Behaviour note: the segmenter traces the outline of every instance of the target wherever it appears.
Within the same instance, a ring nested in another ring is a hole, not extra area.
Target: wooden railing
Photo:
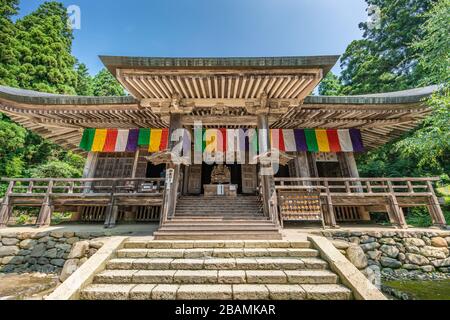
[[[300,192],[314,191],[319,192],[321,197],[326,201],[327,217],[327,224],[336,226],[336,219],[334,211],[334,201],[344,198],[349,199],[353,199],[374,198],[376,197],[384,199],[378,204],[381,206],[385,205],[391,222],[403,228],[407,227],[406,221],[402,209],[402,204],[397,199],[410,198],[414,197],[426,199],[425,204],[428,208],[434,224],[438,226],[446,226],[446,221],[436,195],[433,184],[441,180],[437,177],[431,177],[429,178],[275,178],[276,190],[279,192],[296,190]],[[362,201],[354,201],[356,205]]]
[[[13,179],[3,178],[0,182],[7,184],[7,189],[4,197],[0,203],[0,227],[5,227],[11,215],[13,206],[17,204],[27,206],[40,206],[41,208],[37,224],[39,226],[49,225],[54,205],[62,204],[79,206],[98,205],[106,206],[107,210],[106,217],[105,226],[110,227],[115,225],[118,213],[118,206],[122,203],[133,203],[133,205],[145,205],[144,200],[153,201],[152,198],[162,199],[164,187],[165,179],[157,178],[105,178],[83,179]]]
[[[65,194],[72,195],[92,193],[110,193],[119,194],[132,193],[139,194],[160,193],[164,185],[164,179],[154,178],[103,178],[81,179],[14,179],[4,178],[0,180],[9,184],[6,195],[31,195],[54,194]]]

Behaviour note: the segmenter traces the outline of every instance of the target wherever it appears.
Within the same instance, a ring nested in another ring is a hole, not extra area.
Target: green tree
[[[336,75],[331,72],[329,72],[326,77],[322,80],[319,86],[319,93],[320,95],[331,96],[337,96],[341,95],[342,87],[340,80]]]
[[[18,68],[18,46],[16,38],[16,28],[14,23],[12,22],[11,17],[17,14],[18,10],[18,0],[0,0],[0,85],[17,86],[18,83],[14,74],[14,69]]]
[[[120,83],[116,80],[108,70],[103,69],[93,78],[93,92],[95,96],[125,96],[125,92],[123,88]]]
[[[354,41],[349,46],[341,59],[341,65],[343,69],[341,78],[344,84],[343,94],[357,94],[387,92],[417,87],[422,76],[422,69],[417,62],[417,56],[418,48],[410,45],[419,39],[423,39],[424,31],[421,26],[429,18],[422,13],[429,11],[432,5],[437,0],[365,0],[369,6],[375,6],[380,9],[371,13],[375,20],[375,24],[361,23],[360,27],[364,32],[363,39]]]
[[[424,37],[412,45],[419,52],[418,59],[419,64],[424,73],[424,77],[420,80],[422,85],[428,85],[435,84],[442,85],[442,90],[434,94],[428,103],[433,109],[432,115],[425,120],[421,127],[410,136],[397,144],[398,149],[407,156],[416,155],[420,156],[419,165],[432,164],[450,172],[450,78],[450,42],[449,38],[450,30],[450,0],[439,0],[430,11],[423,15],[428,19],[421,27]]]
[[[77,95],[86,96],[92,96],[93,94],[93,80],[88,71],[88,69],[85,64],[81,63],[76,64],[77,80],[75,90]]]
[[[25,141],[27,133],[25,129],[9,121],[0,114],[0,176],[16,177],[21,175],[24,165],[22,152],[25,145]]]
[[[22,88],[24,88],[53,93],[76,94],[77,73],[74,67],[77,60],[71,54],[73,35],[67,22],[68,18],[67,11],[61,3],[57,2],[44,2],[37,10],[17,21],[16,24],[18,30],[17,37],[20,47],[19,71],[17,75],[18,85]]]

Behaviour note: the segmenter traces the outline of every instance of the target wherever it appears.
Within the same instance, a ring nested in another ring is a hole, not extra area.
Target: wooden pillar
[[[14,181],[11,181],[7,189],[6,193],[0,206],[0,228],[4,228],[7,227],[8,222],[11,216],[12,210],[13,209],[11,204],[10,203],[10,195],[13,191],[15,185]]]
[[[53,189],[54,182],[51,180],[48,185],[47,190],[38,218],[37,223],[37,227],[45,227],[50,225],[51,223],[51,219],[54,207],[53,206],[51,202],[51,197]]]
[[[266,171],[264,175],[261,175],[263,201],[265,214],[277,225],[280,226],[281,224],[278,213],[278,202],[273,172],[269,164],[265,169],[263,164],[262,166],[262,170]],[[263,154],[271,150],[269,131],[268,114],[259,114],[257,117],[258,130],[259,134],[259,144],[260,154]],[[273,173],[271,174],[267,174],[267,169]]]
[[[388,201],[389,201],[388,211],[390,217],[391,223],[395,220],[395,225],[396,225],[401,228],[406,229],[408,228],[404,214],[403,209],[401,208],[395,195],[395,190],[393,185],[391,181],[389,181],[388,184],[389,193],[390,193]]]
[[[429,193],[430,193],[429,204],[428,208],[431,216],[432,218],[433,225],[439,227],[446,227],[447,223],[438,199],[434,190],[434,189],[433,185],[431,181],[427,181],[427,185]]]
[[[167,170],[173,169],[174,171],[173,183],[169,187],[169,189],[165,188],[165,192],[166,194],[165,199],[167,196],[167,202],[165,202],[166,207],[166,217],[173,217],[175,213],[178,195],[179,185],[180,182],[181,166],[180,164],[174,164],[172,163],[167,165]],[[171,114],[170,119],[169,140],[174,131],[182,128],[182,114]],[[172,149],[176,142],[169,141],[169,149]]]

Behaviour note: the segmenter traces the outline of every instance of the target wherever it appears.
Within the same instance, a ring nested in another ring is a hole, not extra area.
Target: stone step
[[[137,249],[124,249],[118,250],[117,255],[118,258],[174,258],[179,259],[184,258],[188,259],[197,258],[234,258],[257,257],[308,257],[318,257],[318,251],[313,249],[275,248],[263,249],[265,248],[224,248],[206,249],[202,248],[196,249]]]
[[[226,285],[222,284],[218,285],[208,285],[148,284],[94,284],[83,290],[80,295],[81,300],[193,300],[270,300],[348,300],[352,298],[351,291],[340,285],[261,285]]]
[[[324,270],[291,271],[273,270],[172,270],[106,270],[96,275],[94,279],[94,283],[99,284],[151,284],[155,283],[162,284],[336,284],[338,280],[337,276],[332,272]]]
[[[251,230],[243,231],[227,231],[223,230],[219,231],[187,231],[182,229],[177,231],[154,232],[154,239],[163,241],[176,240],[227,240],[231,239],[238,240],[281,240],[282,236],[279,230],[273,231],[255,231]]]
[[[311,243],[308,241],[270,241],[266,240],[248,241],[207,241],[153,241],[134,239],[136,240],[128,240],[124,245],[124,249],[131,249],[136,248],[140,249],[144,248],[153,249],[175,249],[210,248],[277,248],[302,248],[307,249],[311,248]]]
[[[174,259],[170,258],[147,258],[129,253],[126,257],[114,259],[110,260],[107,264],[107,269],[112,270],[156,270],[160,269],[175,270],[194,270],[198,269],[205,270],[294,270],[327,270],[328,264],[324,261],[317,258],[214,258],[204,259],[200,257],[202,253],[185,258]]]

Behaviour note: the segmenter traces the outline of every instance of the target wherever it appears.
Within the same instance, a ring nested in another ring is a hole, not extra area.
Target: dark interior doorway
[[[227,166],[231,173],[231,183],[238,186],[238,194],[242,194],[242,170],[241,165],[237,164],[232,164],[234,165],[227,165]],[[204,189],[203,186],[206,184],[211,184],[211,175],[215,165],[210,165],[203,163],[202,168],[202,194],[204,193]]]
[[[319,177],[328,178],[338,178],[342,177],[342,172],[340,167],[339,162],[317,162],[317,166]]]
[[[279,169],[275,176],[277,178],[288,178],[290,177],[289,166],[287,165],[285,166],[279,165]]]
[[[150,163],[148,163],[147,169],[146,178],[163,178],[165,177],[166,165],[164,164],[158,165],[154,165]]]

